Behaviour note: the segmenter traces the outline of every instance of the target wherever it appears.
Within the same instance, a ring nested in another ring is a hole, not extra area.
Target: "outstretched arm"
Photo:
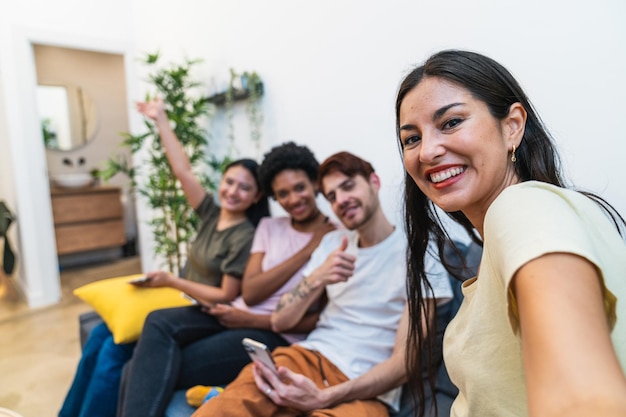
[[[186,154],[182,145],[179,141],[171,127],[169,120],[165,111],[164,101],[160,98],[157,98],[152,101],[136,103],[137,110],[146,117],[154,121],[159,131],[160,138],[169,163],[176,177],[181,184],[184,193],[189,203],[194,209],[198,207],[202,201],[206,193],[197,176],[193,173],[189,159]]]
[[[359,377],[354,379],[324,390],[329,405],[355,400],[373,398],[401,385],[405,382],[407,377],[406,372],[405,353],[408,331],[408,307],[405,307],[402,317],[399,323],[393,353],[388,359],[375,366],[370,370]]]
[[[626,380],[612,344],[604,309],[601,279],[596,268],[586,259],[570,254],[556,253],[542,256],[526,264],[517,271],[511,284],[519,310],[524,365],[527,385],[529,416],[626,416]]]

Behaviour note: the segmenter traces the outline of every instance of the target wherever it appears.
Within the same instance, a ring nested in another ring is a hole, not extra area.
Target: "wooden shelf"
[[[205,100],[210,103],[214,104],[218,106],[226,104],[226,100],[227,92],[220,92],[206,98]],[[233,94],[233,101],[239,101],[244,100],[250,97],[250,89],[234,89]],[[259,83],[257,86],[257,90],[259,96],[263,95],[264,90],[263,83]]]

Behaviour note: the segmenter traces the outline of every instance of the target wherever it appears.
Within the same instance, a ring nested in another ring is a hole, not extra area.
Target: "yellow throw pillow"
[[[129,343],[137,340],[142,330],[145,319],[150,312],[159,309],[192,305],[191,301],[183,297],[181,291],[169,287],[149,288],[138,287],[129,283],[132,279],[141,278],[143,274],[138,274],[101,280],[85,285],[74,290],[74,294],[93,307],[102,318],[113,335],[115,343]]]

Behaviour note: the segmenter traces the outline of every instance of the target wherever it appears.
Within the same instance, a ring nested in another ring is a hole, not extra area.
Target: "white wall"
[[[228,68],[257,70],[265,82],[266,94],[264,101],[265,126],[263,150],[290,138],[310,146],[320,160],[339,150],[351,151],[371,161],[382,177],[384,188],[382,198],[387,212],[401,222],[399,197],[402,179],[402,169],[395,138],[393,109],[396,89],[406,71],[435,51],[445,48],[471,49],[491,56],[509,68],[522,84],[557,139],[569,173],[577,185],[601,193],[626,215],[626,187],[622,186],[621,158],[626,152],[625,132],[620,128],[626,109],[626,25],[626,3],[620,0],[578,1],[559,0],[516,3],[490,0],[428,2],[412,0],[366,1],[360,0],[319,0],[314,2],[235,0],[183,0],[172,7],[169,1],[137,0],[137,50],[159,50],[174,61],[183,55],[205,59],[205,79],[226,80]]]
[[[32,48],[33,43],[46,44],[105,52],[118,53],[131,56],[132,17],[125,1],[117,0],[106,2],[65,0],[52,2],[41,0],[24,0],[5,7],[0,15],[0,101],[0,147],[3,153],[1,160],[10,159],[12,163],[2,168],[2,188],[0,198],[5,198],[17,213],[16,229],[20,235],[17,243],[19,270],[18,280],[23,287],[30,305],[34,307],[54,303],[61,296],[50,203],[48,178],[35,95],[36,76]],[[135,81],[131,74],[132,64],[127,62],[127,78]]]
[[[442,0],[435,2],[411,0],[319,0],[315,2],[239,0],[139,0],[127,1],[22,0],[0,14],[0,75],[6,115],[0,117],[0,135],[6,132],[13,140],[14,178],[0,182],[15,184],[21,227],[30,229],[19,234],[30,236],[39,224],[28,225],[33,201],[25,192],[42,193],[47,185],[40,152],[28,153],[22,141],[32,144],[38,139],[28,113],[34,101],[32,65],[25,50],[28,39],[46,40],[72,47],[107,48],[133,54],[160,49],[166,60],[175,61],[185,56],[206,60],[197,74],[208,83],[222,84],[227,80],[229,66],[239,70],[256,70],[265,81],[266,93],[263,101],[265,121],[262,150],[290,139],[309,145],[320,160],[339,150],[349,150],[371,161],[383,179],[382,199],[386,212],[400,224],[402,168],[395,140],[393,107],[396,89],[404,73],[431,53],[442,48],[467,48],[490,55],[508,67],[519,79],[558,141],[569,173],[578,185],[603,194],[626,215],[626,191],[621,183],[620,159],[626,152],[626,143],[621,123],[626,110],[626,28],[623,24],[626,4],[620,0],[575,1],[559,0],[516,3],[494,0]],[[145,85],[136,83],[143,70],[129,68],[129,97],[135,99],[142,98]],[[150,244],[143,223],[146,213],[140,210],[139,217],[143,259],[150,259]],[[257,156],[257,151],[243,140],[239,144],[242,154]],[[224,138],[223,127],[216,126],[214,142]],[[46,261],[54,254],[34,251]],[[131,128],[139,126],[137,115],[131,117]],[[28,174],[37,179],[25,180]]]

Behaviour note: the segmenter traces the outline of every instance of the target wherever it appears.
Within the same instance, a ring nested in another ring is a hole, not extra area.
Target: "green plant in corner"
[[[162,147],[158,131],[151,121],[145,120],[146,133],[135,135],[128,133],[122,133],[124,140],[122,146],[128,147],[133,155],[143,156],[143,161],[134,167],[124,158],[119,156],[110,158],[105,167],[99,174],[103,179],[107,180],[119,172],[127,174],[131,179],[131,184],[146,201],[155,214],[149,222],[155,242],[155,252],[165,257],[169,271],[180,272],[189,249],[189,245],[197,230],[198,220],[195,213],[188,203],[177,180],[172,171]],[[187,60],[181,65],[174,64],[164,67],[157,67],[159,54],[148,54],[144,62],[155,68],[148,78],[156,90],[155,95],[161,96],[165,103],[166,111],[175,132],[186,152],[193,168],[207,189],[215,191],[217,182],[206,174],[205,150],[208,144],[205,131],[200,124],[201,120],[211,115],[211,107],[200,93],[199,83],[191,79],[191,69],[199,60]],[[208,167],[218,166],[220,161],[212,157]]]

